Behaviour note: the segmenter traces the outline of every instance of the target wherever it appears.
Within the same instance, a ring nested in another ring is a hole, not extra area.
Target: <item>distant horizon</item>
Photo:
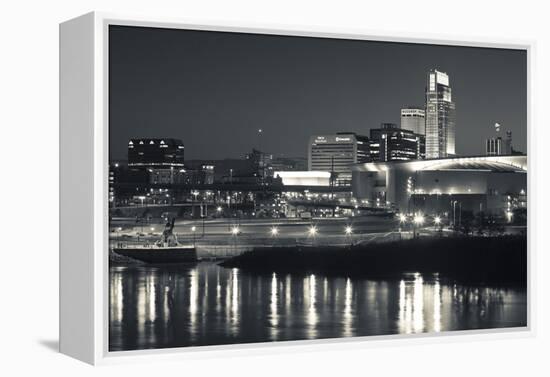
[[[174,138],[183,140],[186,160],[213,160],[241,158],[254,148],[278,157],[306,158],[309,136],[351,131],[368,137],[370,129],[379,127],[382,122],[400,124],[400,109],[413,107],[424,108],[425,79],[430,68],[448,73],[456,107],[457,156],[483,155],[485,140],[490,137],[505,136],[505,131],[512,131],[514,149],[527,153],[527,84],[526,51],[518,50],[333,39],[118,26],[110,26],[110,52],[109,134],[110,161],[126,160],[128,138]],[[501,133],[496,133],[494,123],[501,124]]]

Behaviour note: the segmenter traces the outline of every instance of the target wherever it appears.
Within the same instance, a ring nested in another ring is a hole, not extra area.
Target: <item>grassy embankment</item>
[[[343,276],[360,276],[374,278],[385,278],[399,275],[405,272],[438,273],[445,277],[458,280],[483,283],[516,284],[526,285],[527,278],[527,241],[525,236],[502,236],[500,237],[465,237],[425,238],[386,243],[363,245],[344,248],[340,247],[300,247],[258,248],[252,251],[230,259],[220,264],[225,267],[231,268],[235,267],[247,272],[266,273],[321,274]]]

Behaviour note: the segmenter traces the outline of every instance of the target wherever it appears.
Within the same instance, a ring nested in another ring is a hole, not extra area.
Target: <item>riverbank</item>
[[[245,272],[264,273],[320,274],[342,276],[389,277],[407,272],[438,273],[448,278],[479,283],[513,284],[527,285],[527,241],[525,236],[473,237],[423,238],[376,244],[361,245],[349,247],[302,247],[256,248],[252,251],[222,262],[221,266],[229,268],[238,268]]]
[[[141,265],[145,263],[129,257],[128,257],[121,255],[117,253],[112,250],[109,250],[109,265],[111,266],[120,265],[124,266],[125,265]]]

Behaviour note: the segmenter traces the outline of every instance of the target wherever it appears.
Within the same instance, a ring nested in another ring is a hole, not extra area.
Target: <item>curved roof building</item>
[[[354,197],[364,200],[373,200],[404,212],[419,210],[434,213],[447,212],[453,201],[458,201],[462,207],[476,212],[481,211],[499,214],[517,207],[526,205],[527,179],[527,155],[519,156],[480,156],[394,162],[356,164],[353,168],[352,186]]]

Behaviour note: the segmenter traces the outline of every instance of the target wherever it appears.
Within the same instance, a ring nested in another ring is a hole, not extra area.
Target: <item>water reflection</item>
[[[278,293],[277,276],[274,272],[272,275],[271,286],[270,309],[270,314],[271,338],[276,341],[278,330]]]
[[[352,329],[352,321],[353,317],[352,310],[352,286],[351,279],[347,278],[346,280],[344,304],[343,317],[343,336],[353,336]]]
[[[263,276],[245,274],[237,269],[223,269],[212,263],[201,263],[193,266],[147,267],[111,267],[110,272],[110,350],[117,350],[268,341],[386,334],[432,332],[467,329],[524,326],[526,322],[526,295],[524,289],[479,288],[446,283],[438,276],[423,276],[419,274],[405,274],[399,279],[382,281],[329,277],[316,275],[298,276],[271,274]]]
[[[433,305],[433,332],[441,332],[441,289],[439,279],[436,279],[433,290],[434,290]]]
[[[194,340],[197,330],[198,301],[199,293],[199,287],[198,274],[196,269],[190,270],[189,279],[189,302],[188,306],[189,310],[189,317],[190,335]]]

